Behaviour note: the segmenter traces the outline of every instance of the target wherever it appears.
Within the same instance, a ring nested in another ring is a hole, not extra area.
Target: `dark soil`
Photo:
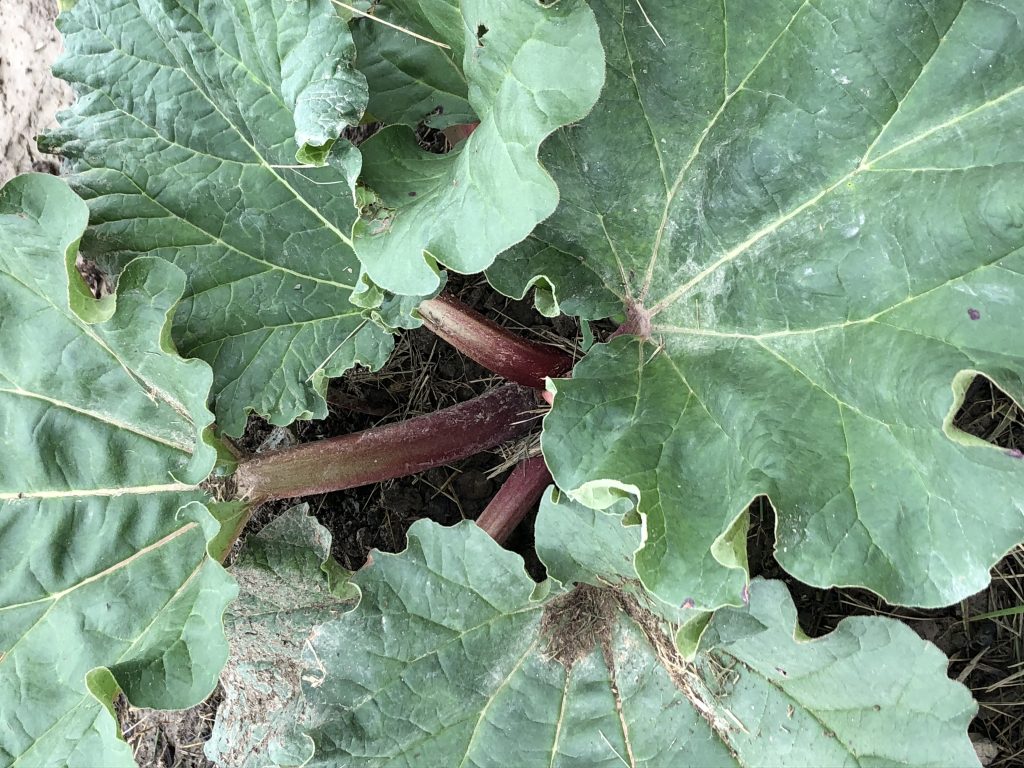
[[[446,526],[479,516],[519,457],[536,441],[536,435],[459,463],[372,486],[266,504],[257,511],[246,530],[258,530],[286,508],[304,501],[334,536],[333,555],[347,569],[360,568],[371,548],[394,553],[405,548],[405,532],[416,519],[427,517]],[[330,414],[326,420],[298,422],[287,428],[274,427],[258,417],[251,417],[239,447],[249,453],[341,435],[427,413],[471,399],[502,381],[424,329],[403,332],[387,365],[377,373],[360,368],[333,382],[328,394]],[[454,276],[448,287],[477,310],[526,336],[542,341],[560,340],[570,350],[579,330],[577,321],[570,318],[545,319],[527,302],[514,302],[493,292],[486,284]],[[506,544],[525,557],[531,574],[542,579],[544,570],[532,552],[532,520],[525,521]]]
[[[131,707],[121,695],[115,701],[115,708],[124,736],[132,749],[136,763],[142,768],[204,768],[214,765],[204,756],[203,749],[211,734],[222,693],[219,686],[210,697],[196,707],[183,711],[163,711]]]

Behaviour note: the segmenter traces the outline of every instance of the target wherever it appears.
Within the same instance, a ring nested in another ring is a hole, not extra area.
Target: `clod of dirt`
[[[619,604],[614,591],[585,584],[580,584],[567,594],[553,600],[545,609],[540,632],[549,640],[544,655],[557,661],[568,669],[591,652],[599,644],[603,649],[609,646]]]
[[[971,736],[972,743],[978,758],[981,765],[986,767],[992,765],[995,760],[1000,754],[1000,749],[994,742],[989,739],[975,736],[973,733]]]

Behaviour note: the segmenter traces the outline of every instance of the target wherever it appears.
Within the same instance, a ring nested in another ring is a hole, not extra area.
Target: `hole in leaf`
[[[446,154],[466,141],[478,125],[477,122],[466,124],[448,126],[442,129],[437,129],[430,126],[428,121],[423,121],[416,126],[415,136],[418,146],[422,149],[433,154]]]
[[[469,123],[446,124],[436,120],[444,115],[444,107],[439,105],[425,115],[417,124],[414,131],[417,144],[422,149],[433,154],[446,154],[459,145],[468,138],[479,124],[479,120],[473,119]]]
[[[76,268],[88,287],[94,298],[100,299],[113,293],[116,278],[109,275],[94,262],[83,258],[79,253],[76,258]]]
[[[415,129],[415,136],[417,144],[420,148],[430,153],[442,155],[448,153],[451,149],[451,145],[443,131],[431,127],[425,122],[420,122]]]
[[[985,376],[977,375],[968,388],[962,404],[953,419],[953,426],[960,431],[982,439],[991,444],[1019,454],[1024,459],[1024,417],[1024,413],[1012,398]]]
[[[358,146],[377,133],[383,127],[383,123],[379,122],[370,122],[354,126],[346,127],[341,133],[342,138],[349,140],[354,146]]]
[[[476,34],[477,42],[478,46],[483,47],[484,44],[483,39],[486,34],[489,30],[488,30],[487,26],[481,23],[477,27]]]

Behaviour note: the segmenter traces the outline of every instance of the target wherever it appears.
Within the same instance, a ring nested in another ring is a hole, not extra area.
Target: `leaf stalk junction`
[[[297,446],[241,461],[235,474],[238,497],[255,506],[263,502],[348,489],[405,476],[460,460],[524,435],[532,429],[542,404],[539,394],[546,378],[567,374],[573,366],[572,356],[557,348],[525,339],[493,322],[452,296],[445,294],[421,303],[418,310],[426,327],[467,356],[510,382],[468,401],[421,416],[343,436]],[[514,470],[477,521],[481,528],[501,543],[535,505],[552,478],[542,457],[525,458]]]

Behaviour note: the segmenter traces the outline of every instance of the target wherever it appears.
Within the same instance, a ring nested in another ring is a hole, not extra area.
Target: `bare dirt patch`
[[[5,0],[0,5],[0,185],[19,173],[31,171],[58,173],[58,162],[54,157],[42,154],[38,149],[34,137],[47,128],[54,126],[56,112],[71,102],[72,96],[69,88],[51,75],[50,67],[61,51],[61,38],[53,24],[57,11],[57,0]]]
[[[133,752],[136,763],[141,768],[212,768],[213,764],[204,755],[203,748],[211,733],[217,710],[222,698],[222,693],[219,686],[211,696],[195,707],[182,711],[163,711],[131,707],[122,695],[115,700],[115,709],[124,735]]]

